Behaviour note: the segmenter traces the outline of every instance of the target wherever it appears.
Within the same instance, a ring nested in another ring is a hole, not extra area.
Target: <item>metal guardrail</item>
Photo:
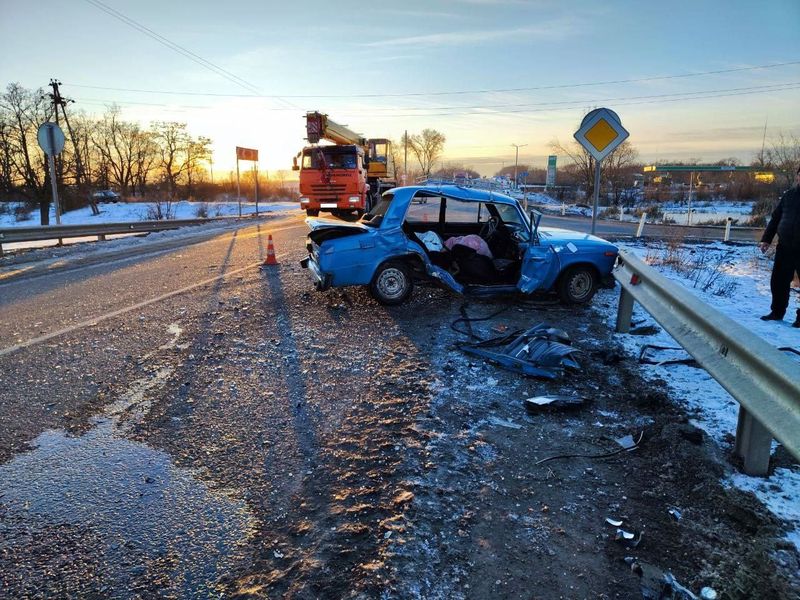
[[[701,301],[683,287],[669,280],[629,252],[622,250],[613,274],[622,287],[616,326],[618,332],[630,331],[634,301],[643,306],[670,335],[694,357],[697,362],[724,387],[740,405],[736,436],[735,453],[743,458],[745,474],[765,476],[768,472],[772,438],[779,440],[796,458],[800,459],[800,366],[774,347],[736,322]]]
[[[144,233],[175,229],[186,226],[200,225],[233,218],[248,218],[252,215],[241,217],[215,217],[200,219],[185,219],[112,223],[85,224],[75,225],[56,225],[29,227],[0,228],[0,255],[2,255],[2,244],[21,242],[94,236],[103,239],[105,235],[132,233]]]

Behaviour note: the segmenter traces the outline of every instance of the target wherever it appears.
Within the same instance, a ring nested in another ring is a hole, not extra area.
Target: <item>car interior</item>
[[[491,203],[466,202],[441,196],[416,197],[408,210],[403,226],[406,235],[421,246],[434,264],[447,270],[461,284],[500,285],[514,284],[519,280],[523,251],[519,242],[527,239],[528,233],[516,222],[504,221],[502,207]],[[442,244],[424,243],[431,238],[429,232],[435,232]]]

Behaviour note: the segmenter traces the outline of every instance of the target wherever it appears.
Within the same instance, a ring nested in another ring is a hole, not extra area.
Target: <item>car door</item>
[[[559,269],[559,258],[552,245],[541,237],[538,232],[538,224],[540,217],[531,217],[528,223],[531,232],[530,241],[524,253],[520,273],[520,278],[517,284],[517,289],[524,293],[529,294],[549,286],[554,279]]]

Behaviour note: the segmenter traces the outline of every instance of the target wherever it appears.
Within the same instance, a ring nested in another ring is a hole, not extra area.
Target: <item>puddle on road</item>
[[[163,368],[149,378],[138,380],[124,396],[93,421],[94,427],[81,437],[69,437],[63,432],[50,430],[43,433],[32,443],[34,449],[0,466],[0,505],[5,505],[6,513],[0,520],[7,541],[15,538],[14,529],[40,528],[42,524],[78,526],[102,538],[107,581],[102,582],[113,589],[116,597],[136,596],[132,588],[135,579],[146,573],[148,578],[161,580],[169,591],[178,596],[206,596],[213,593],[216,581],[235,565],[255,527],[255,522],[245,503],[214,490],[193,476],[192,470],[174,466],[169,455],[123,437],[124,430],[144,416],[149,408],[148,392],[160,386],[172,372]]]

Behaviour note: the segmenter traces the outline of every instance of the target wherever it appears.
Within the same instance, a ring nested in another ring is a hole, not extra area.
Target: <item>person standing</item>
[[[777,321],[782,320],[788,307],[790,294],[790,287],[796,272],[800,275],[800,168],[798,168],[795,178],[795,185],[784,193],[772,214],[759,245],[761,252],[765,253],[777,232],[778,241],[770,283],[772,299],[771,309],[769,313],[760,317],[763,321]],[[798,309],[796,318],[792,326],[800,329],[800,309]]]

